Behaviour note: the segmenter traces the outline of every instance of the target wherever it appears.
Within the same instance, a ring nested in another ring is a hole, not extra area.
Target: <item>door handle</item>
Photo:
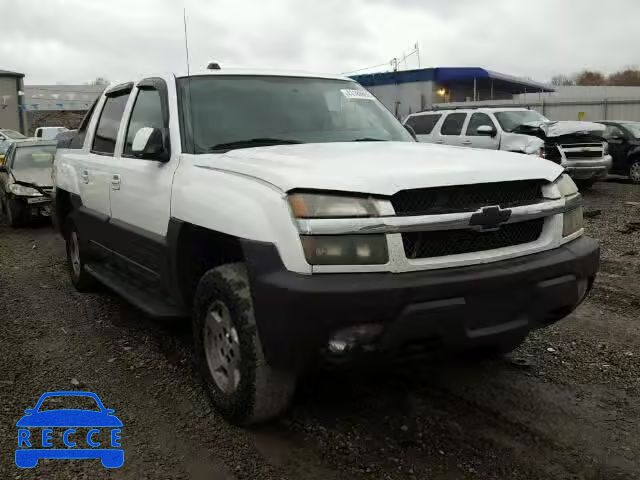
[[[443,144],[445,143],[444,140],[436,140],[435,144],[436,143],[439,144]]]
[[[115,174],[113,175],[112,176],[112,181],[111,179],[112,189],[115,190],[119,190],[120,188],[121,182],[121,178],[119,174]]]
[[[461,143],[464,145],[471,145],[472,143],[472,141],[468,140],[466,140]]]
[[[81,178],[83,183],[88,184],[89,182],[89,173],[87,169],[81,171]]]

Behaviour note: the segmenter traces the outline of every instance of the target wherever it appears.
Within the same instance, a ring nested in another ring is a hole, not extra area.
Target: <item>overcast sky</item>
[[[114,80],[125,80],[153,72],[186,70],[183,22],[183,7],[187,8],[191,64],[192,70],[203,68],[210,60],[217,60],[223,67],[244,66],[340,73],[386,62],[411,50],[413,43],[419,42],[422,66],[480,66],[504,73],[546,81],[553,75],[591,68],[609,72],[638,62],[636,35],[640,6],[639,0],[541,0],[525,2],[510,0],[236,0],[0,0],[0,69],[24,72],[26,84],[85,83],[99,76]],[[417,58],[407,60],[407,68],[417,68]]]

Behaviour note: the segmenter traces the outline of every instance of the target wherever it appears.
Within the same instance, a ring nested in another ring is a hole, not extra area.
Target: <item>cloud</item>
[[[596,0],[568,1],[539,0],[525,5],[509,0],[458,0],[451,2],[427,0],[263,0],[250,2],[238,0],[182,0],[95,1],[71,0],[0,0],[4,21],[0,38],[0,68],[25,72],[27,84],[52,83],[83,83],[100,76],[115,80],[125,80],[153,72],[186,70],[184,42],[183,7],[187,7],[191,69],[202,69],[210,61],[218,61],[224,66],[250,66],[314,71],[343,72],[380,64],[409,51],[416,41],[420,43],[422,66],[479,66],[507,73],[545,80],[557,73],[570,73],[587,67],[610,71],[636,62],[631,37],[640,6],[635,0],[609,0],[605,8]],[[414,57],[406,61],[406,67],[415,68],[418,60]]]

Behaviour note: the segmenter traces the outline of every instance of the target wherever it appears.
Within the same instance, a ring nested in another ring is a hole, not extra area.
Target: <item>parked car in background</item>
[[[606,177],[611,166],[611,160],[601,134],[604,128],[601,124],[589,122],[569,121],[551,121],[534,110],[511,108],[472,108],[468,109],[441,110],[424,112],[409,115],[403,123],[413,128],[419,141],[424,142],[476,148],[500,150],[540,156],[561,165],[579,183],[584,186],[590,186],[596,181]]]
[[[361,85],[346,77],[219,69],[188,76],[156,76],[107,88],[67,149],[58,148],[54,164],[55,222],[65,239],[71,283],[81,292],[98,280],[153,317],[192,317],[195,356],[206,388],[218,410],[235,423],[246,424],[272,419],[288,406],[298,377],[319,360],[340,363],[371,354],[409,355],[431,349],[509,351],[521,344],[531,330],[547,326],[571,313],[587,296],[599,266],[599,243],[584,235],[581,197],[575,184],[560,166],[539,158],[479,149],[458,149],[417,143],[387,109]]]
[[[608,142],[609,148],[609,152],[613,159],[611,173],[621,175],[628,176],[633,183],[640,184],[640,122],[622,121],[600,121],[605,127],[603,134],[603,138]]]
[[[52,167],[56,149],[56,141],[48,141],[26,140],[13,143],[6,152],[5,164],[0,166],[0,207],[8,219],[10,225],[14,227],[28,223],[32,218],[40,216],[50,217],[52,182]]]
[[[0,129],[0,155],[4,155],[11,144],[17,141],[24,140],[28,138],[20,133],[16,131],[7,129]]]
[[[75,129],[73,130],[68,130],[61,132],[56,135],[55,139],[59,148],[69,148],[70,145],[75,135],[76,135],[79,130]]]
[[[35,131],[34,137],[38,139],[45,140],[54,140],[58,134],[65,132],[69,130],[65,127],[61,126],[56,126],[52,127],[38,127]]]

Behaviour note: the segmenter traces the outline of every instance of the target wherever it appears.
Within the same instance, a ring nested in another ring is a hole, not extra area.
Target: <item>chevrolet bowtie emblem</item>
[[[498,229],[500,225],[508,221],[511,215],[511,209],[502,209],[498,206],[491,206],[489,207],[485,207],[479,211],[473,213],[469,222],[470,226],[478,227],[479,230],[493,230]]]

